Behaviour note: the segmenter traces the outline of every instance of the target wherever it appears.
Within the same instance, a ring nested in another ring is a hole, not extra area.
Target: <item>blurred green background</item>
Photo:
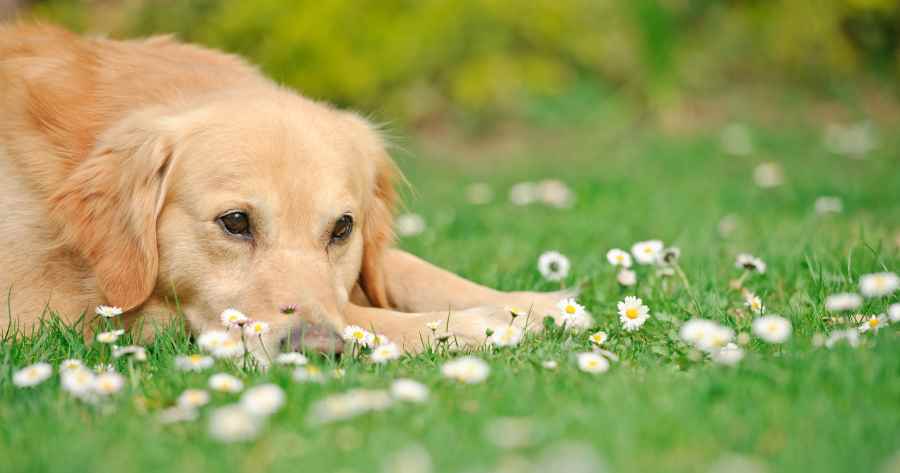
[[[731,120],[766,122],[777,120],[779,108],[799,102],[810,106],[805,118],[821,122],[866,119],[896,124],[900,67],[900,2],[893,0],[630,0],[626,1],[584,0],[362,0],[294,1],[270,0],[44,1],[0,0],[4,16],[51,20],[81,31],[128,37],[165,33],[236,53],[259,65],[267,74],[309,96],[364,111],[376,119],[413,132],[462,131],[467,136],[492,134],[512,127],[584,120],[601,104],[617,103],[666,130],[676,132],[718,125]]]

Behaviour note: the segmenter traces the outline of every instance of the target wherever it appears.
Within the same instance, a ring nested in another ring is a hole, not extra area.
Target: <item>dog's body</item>
[[[11,318],[26,334],[49,308],[69,322],[102,303],[124,307],[127,319],[164,320],[180,310],[195,333],[219,326],[218,314],[232,306],[272,325],[272,332],[259,342],[273,345],[303,327],[325,327],[332,333],[350,323],[372,327],[414,351],[431,336],[424,323],[446,319],[448,309],[461,312],[451,317],[450,331],[463,341],[478,343],[485,328],[509,322],[503,306],[533,307],[541,316],[552,311],[558,294],[502,293],[470,283],[389,246],[394,169],[377,133],[362,118],[304,98],[273,83],[238,58],[164,38],[125,42],[83,38],[52,27],[0,26],[0,193],[7,214],[0,221],[0,289],[4,290],[1,323]]]

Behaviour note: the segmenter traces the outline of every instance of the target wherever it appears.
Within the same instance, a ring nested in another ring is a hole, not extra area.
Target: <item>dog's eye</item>
[[[225,231],[232,235],[244,237],[250,237],[250,224],[249,219],[246,213],[241,211],[232,211],[222,216],[218,219]]]
[[[352,232],[353,228],[353,217],[347,214],[340,217],[335,224],[330,239],[331,243],[337,243],[346,240]]]

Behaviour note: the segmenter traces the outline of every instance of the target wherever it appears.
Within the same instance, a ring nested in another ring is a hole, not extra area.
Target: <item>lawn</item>
[[[402,358],[383,366],[346,356],[338,360],[310,359],[328,374],[339,364],[345,375],[320,384],[295,382],[285,366],[262,372],[222,362],[205,372],[187,373],[174,369],[174,357],[199,350],[174,327],[156,338],[144,363],[115,362],[128,381],[122,392],[95,406],[79,402],[61,390],[58,375],[33,388],[16,388],[12,373],[31,362],[80,358],[91,366],[106,358],[106,345],[84,343],[76,332],[51,324],[29,338],[3,340],[0,349],[0,456],[4,471],[142,472],[321,471],[614,471],[619,472],[772,471],[899,471],[900,459],[900,324],[860,335],[860,345],[819,346],[820,337],[857,324],[829,319],[823,303],[828,294],[857,290],[861,274],[900,270],[900,141],[883,130],[877,148],[859,160],[830,153],[823,144],[821,125],[750,126],[753,151],[740,157],[723,152],[718,130],[673,135],[601,114],[571,127],[548,126],[515,136],[512,145],[436,147],[409,140],[395,155],[413,187],[403,211],[421,215],[427,224],[422,234],[401,238],[398,245],[475,281],[507,290],[554,290],[560,284],[543,280],[536,267],[538,256],[555,249],[570,257],[573,268],[564,285],[582,287],[579,298],[610,337],[603,347],[620,357],[605,374],[579,372],[574,354],[592,350],[587,334],[552,330],[528,337],[516,347],[477,351],[492,369],[483,384],[457,384],[441,377],[441,365],[454,355],[440,352]],[[216,408],[236,401],[240,395],[215,393],[196,421],[163,425],[157,415],[187,388],[204,388],[212,372],[231,372],[250,386],[272,382],[284,388],[287,401],[251,442],[221,443],[208,435],[208,415]],[[731,283],[743,276],[733,262],[740,252],[752,253],[767,263],[767,272],[743,277],[743,287],[759,295],[769,311],[791,321],[793,334],[785,344],[770,344],[750,335],[744,357],[736,366],[719,365],[678,339],[679,325],[692,317],[705,317],[749,335],[753,318]],[[384,389],[401,376],[427,384],[431,395],[425,403],[398,403],[384,410],[322,425],[309,421],[314,402],[354,388]],[[680,265],[686,278],[657,276],[653,267],[639,265],[637,286],[620,288],[605,252],[655,237],[681,249]],[[511,204],[507,196],[513,184],[550,178],[563,180],[576,195],[572,208]],[[628,295],[638,295],[651,310],[651,318],[635,333],[622,330],[615,304]],[[754,182],[754,169],[762,162],[779,162],[784,176],[782,185],[765,189]],[[472,182],[486,182],[495,193],[492,202],[478,205],[468,202],[466,189]],[[867,298],[858,313],[881,314],[900,299],[898,292],[886,297]],[[819,215],[813,209],[819,196],[840,196],[844,212]],[[558,361],[557,370],[542,367],[547,360]]]

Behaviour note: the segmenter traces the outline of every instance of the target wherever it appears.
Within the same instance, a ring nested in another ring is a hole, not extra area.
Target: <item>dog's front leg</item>
[[[498,309],[513,308],[523,311],[530,311],[538,321],[548,315],[557,316],[559,312],[556,306],[560,299],[571,294],[564,292],[541,293],[535,292],[502,292],[474,283],[429,263],[409,253],[395,249],[390,249],[385,252],[383,264],[383,271],[387,296],[392,307],[400,311],[417,313],[422,312],[456,310],[481,307],[494,307]]]
[[[509,325],[512,319],[507,311],[492,306],[453,310],[435,311],[412,313],[362,306],[350,303],[345,306],[343,310],[346,322],[385,336],[397,344],[404,350],[411,353],[418,353],[428,346],[435,346],[438,342],[447,344],[452,348],[475,347],[486,342],[488,329],[496,331]],[[542,327],[537,319],[524,317],[517,317],[513,323],[519,328],[527,330],[538,330]]]

